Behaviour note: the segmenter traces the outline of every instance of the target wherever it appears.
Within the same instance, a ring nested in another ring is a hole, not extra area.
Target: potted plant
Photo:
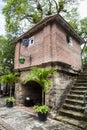
[[[39,113],[38,114],[38,117],[40,121],[46,121],[47,120],[47,116],[48,112],[49,109],[47,105],[43,105],[41,106],[35,105],[34,108],[35,112]]]
[[[11,105],[13,101],[14,103],[14,100],[12,96],[11,98],[12,94],[12,87],[14,84],[18,79],[18,73],[10,73],[2,76],[1,75],[0,82],[1,83],[8,83],[10,87],[10,97],[6,99],[6,105],[10,103],[7,102],[11,102]]]
[[[19,62],[22,64],[24,64],[25,60],[25,58],[23,57],[19,57]]]
[[[51,78],[50,77],[51,75],[56,73],[56,71],[52,68],[47,69],[49,68],[42,68],[34,67],[32,68],[31,68],[30,72],[25,78],[23,82],[25,83],[23,84],[25,84],[30,81],[34,81],[38,83],[42,88],[42,102],[41,106],[34,106],[34,110],[39,113],[37,114],[43,116],[46,115],[47,115],[48,111],[48,106],[45,105],[45,93],[49,90],[51,83]],[[44,119],[39,118],[39,119],[44,120],[46,120],[46,118]]]
[[[15,100],[13,97],[8,97],[10,98],[6,98],[6,106],[10,108],[13,107],[13,104]]]

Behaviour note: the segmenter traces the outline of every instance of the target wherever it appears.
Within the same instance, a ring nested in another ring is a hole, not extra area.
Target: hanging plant
[[[25,59],[24,57],[20,57],[19,60],[19,61],[22,65],[23,63],[24,65]]]

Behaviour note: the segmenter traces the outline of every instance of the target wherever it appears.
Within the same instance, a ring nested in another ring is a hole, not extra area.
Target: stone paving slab
[[[59,122],[55,120],[49,119],[48,117],[48,120],[44,122],[40,122],[36,116],[36,115],[33,114],[20,108],[15,107],[11,108],[1,107],[0,110],[0,122],[3,122],[1,123],[0,123],[0,127],[3,127],[1,128],[0,129],[1,130],[75,130],[75,128],[69,126],[64,124],[64,123]]]

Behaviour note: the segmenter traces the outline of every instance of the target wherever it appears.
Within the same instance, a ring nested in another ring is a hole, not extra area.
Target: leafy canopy
[[[34,24],[41,20],[43,18],[48,15],[51,15],[57,13],[61,14],[63,16],[67,17],[66,13],[67,14],[72,14],[72,8],[78,8],[78,0],[2,0],[7,3],[6,4],[3,9],[3,14],[5,15],[6,23],[6,31],[12,35],[13,35],[17,36],[21,34]],[[77,12],[77,10],[74,10],[74,12]],[[71,18],[74,19],[74,17]]]
[[[15,49],[14,45],[11,45],[10,43],[12,39],[10,36],[4,37],[5,36],[0,36],[0,72],[1,74],[5,74],[13,71],[14,65],[13,67],[14,63],[14,47]]]

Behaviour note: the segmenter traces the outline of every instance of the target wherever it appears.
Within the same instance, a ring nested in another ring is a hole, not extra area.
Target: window
[[[22,42],[23,47],[24,46],[28,46],[29,44],[29,39],[23,39]]]
[[[23,39],[22,41],[22,45],[25,46],[29,46],[34,44],[34,37],[30,37],[32,38]]]
[[[32,38],[29,38],[29,46],[34,44],[34,37],[30,37]]]
[[[66,37],[67,42],[71,45],[73,45],[72,37],[68,35]]]

